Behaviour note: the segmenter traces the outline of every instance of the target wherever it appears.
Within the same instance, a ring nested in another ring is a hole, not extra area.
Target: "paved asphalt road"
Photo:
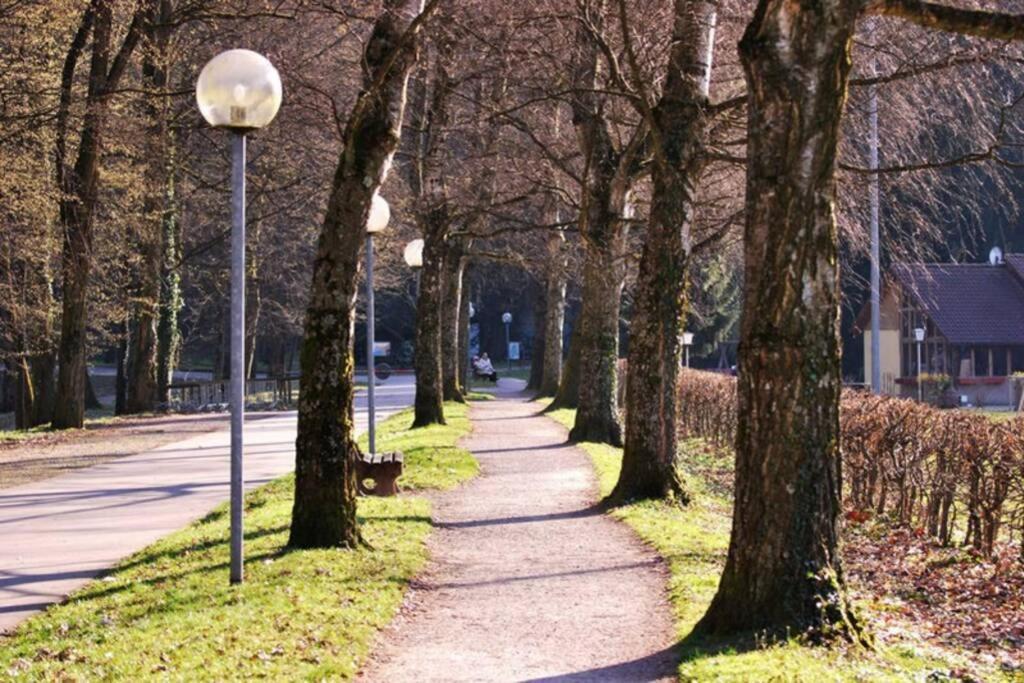
[[[229,472],[229,432],[224,429],[39,482],[0,491],[0,631],[9,629],[25,618],[59,600],[124,557],[199,518],[228,498]],[[245,479],[249,489],[293,470],[296,412],[267,414],[251,413],[246,419]],[[412,376],[396,376],[376,388],[378,420],[412,404],[414,392]],[[366,426],[365,394],[357,396],[357,427],[361,432]]]

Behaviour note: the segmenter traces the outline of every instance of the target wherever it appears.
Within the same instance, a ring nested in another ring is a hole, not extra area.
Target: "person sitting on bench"
[[[473,363],[476,376],[489,379],[491,382],[496,383],[498,379],[498,376],[486,353],[485,352],[482,356],[474,358]]]

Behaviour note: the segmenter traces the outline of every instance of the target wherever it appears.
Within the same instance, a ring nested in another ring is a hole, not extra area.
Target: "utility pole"
[[[871,301],[871,389],[874,394],[881,394],[880,339],[880,240],[879,217],[879,177],[877,172],[879,165],[878,102],[876,85],[871,85],[869,89],[869,103],[870,145],[869,168],[872,172],[869,179],[870,226],[871,251],[870,258],[871,271],[870,275]]]

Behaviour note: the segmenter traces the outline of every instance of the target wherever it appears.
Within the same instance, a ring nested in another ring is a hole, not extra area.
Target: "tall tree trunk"
[[[571,333],[569,344],[568,356],[563,366],[563,372],[556,396],[546,410],[551,411],[565,408],[574,409],[578,405],[581,334],[579,320],[577,318]]]
[[[624,145],[617,144],[604,102],[599,94],[600,50],[590,30],[580,27],[578,34],[580,48],[573,74],[573,83],[580,90],[572,96],[573,122],[586,165],[579,223],[584,242],[583,307],[579,322],[579,391],[575,424],[570,433],[570,440],[603,442],[618,446],[622,445],[622,431],[617,402],[617,370],[621,292],[623,283],[627,210],[632,185],[639,172],[639,160],[645,137],[645,126],[638,126]],[[594,16],[599,24],[604,1],[597,3]]]
[[[57,183],[61,193],[59,204],[60,222],[64,232],[62,251],[62,313],[57,392],[52,425],[55,429],[83,427],[86,402],[86,324],[88,312],[87,301],[92,262],[93,216],[98,190],[100,158],[112,90],[116,88],[138,39],[142,22],[141,9],[137,10],[123,43],[113,59],[111,54],[112,12],[113,0],[93,0],[87,8],[66,59],[62,79],[57,138]],[[92,51],[88,81],[88,91],[76,162],[72,168],[66,167],[67,122],[76,63],[91,29]]]
[[[353,359],[352,352],[356,287],[366,227],[373,197],[384,180],[400,138],[408,76],[417,59],[418,21],[424,11],[423,0],[386,0],[364,50],[363,88],[350,114],[317,248],[300,362],[302,371],[296,451],[295,499],[288,545],[295,547],[354,547],[362,542],[356,512],[357,485],[354,466],[359,453],[354,434]]]
[[[739,48],[748,82],[748,163],[745,236],[745,297],[740,337],[738,383],[739,413],[733,525],[727,561],[717,593],[700,626],[713,633],[757,629],[780,635],[805,632],[858,638],[859,628],[847,597],[838,541],[841,485],[839,442],[839,398],[841,386],[837,231],[834,216],[836,145],[850,67],[849,52],[855,17],[854,8],[835,1],[806,4],[761,0]]]
[[[535,333],[532,341],[531,352],[531,365],[526,390],[535,392],[539,390],[544,369],[545,327],[544,322],[546,318],[546,280],[533,284],[533,316]]]
[[[576,442],[587,441],[608,443],[617,446],[622,446],[622,430],[617,401],[617,366],[619,346],[619,328],[621,296],[623,282],[622,261],[624,255],[625,233],[621,218],[601,212],[589,220],[589,229],[594,235],[586,240],[583,280],[583,304],[579,322],[579,392],[575,423],[569,435],[570,440]]]
[[[159,376],[159,335],[162,263],[164,259],[164,223],[168,200],[167,189],[172,168],[168,162],[169,150],[169,122],[168,99],[164,94],[167,85],[169,32],[172,24],[171,0],[151,0],[147,6],[146,19],[146,43],[142,68],[143,82],[155,93],[147,99],[146,112],[149,122],[147,141],[148,163],[146,177],[145,217],[139,229],[136,247],[140,257],[135,278],[130,325],[126,388],[123,409],[127,414],[152,411],[161,399]]]
[[[441,336],[443,387],[443,399],[447,401],[465,402],[464,387],[461,378],[461,357],[465,355],[461,331],[466,323],[462,313],[463,303],[464,262],[461,245],[455,244],[458,240],[449,240],[444,266],[444,292],[441,298],[441,317],[442,327]]]
[[[636,285],[635,310],[631,324],[626,395],[626,441],[620,477],[609,499],[615,503],[647,498],[672,498],[684,502],[689,500],[676,466],[678,446],[677,428],[677,384],[682,357],[681,339],[686,313],[694,203],[697,186],[704,161],[707,94],[710,64],[706,63],[711,51],[716,13],[715,4],[698,0],[675,0],[673,47],[662,97],[650,113],[654,155],[652,170],[653,193],[647,231]]]
[[[126,414],[128,398],[128,370],[129,360],[128,355],[129,335],[122,323],[115,354],[115,366],[116,370],[115,387],[115,397],[114,414],[119,415]]]
[[[566,267],[565,238],[560,230],[552,233],[547,241],[548,257],[545,303],[543,362],[543,366],[538,393],[539,397],[555,396],[558,392],[563,366],[563,334],[566,299]]]
[[[249,264],[247,279],[245,322],[245,379],[253,379],[260,317],[262,306],[262,291],[258,273],[257,259],[253,258]]]
[[[156,354],[157,348],[157,331],[159,282],[150,282],[143,285],[137,295],[140,300],[135,302],[130,328],[131,332],[126,337],[128,344],[125,354],[127,362],[123,370],[125,387],[123,411],[130,414],[145,412],[153,410],[157,396]],[[144,275],[145,280],[155,280],[159,270],[152,277],[148,274]],[[158,257],[153,266],[158,268]],[[143,259],[148,261],[149,257],[144,254]]]
[[[423,265],[421,269],[416,321],[416,340],[414,360],[415,380],[414,418],[413,427],[422,427],[434,424],[445,424],[443,401],[442,341],[441,314],[445,263],[443,237],[447,217],[430,212],[423,230],[424,238]]]
[[[169,403],[169,386],[173,381],[173,374],[178,362],[181,343],[178,316],[182,307],[180,261],[182,257],[182,237],[176,197],[176,158],[174,133],[168,128],[166,135],[167,170],[165,175],[164,204],[161,218],[162,246],[160,269],[159,316],[157,328],[157,403],[165,404]]]
[[[22,356],[17,366],[17,377],[15,415],[15,426],[19,429],[29,429],[49,422],[52,418],[52,411],[55,398],[55,359],[53,353],[44,353],[31,356]]]
[[[83,380],[83,384],[85,395],[85,399],[84,403],[87,410],[99,410],[104,407],[95,391],[94,385],[88,373],[88,367],[86,367]]]
[[[230,317],[228,309],[222,309],[224,311],[219,320],[219,327],[217,339],[217,348],[215,362],[212,373],[213,380],[225,380],[230,379]]]
[[[458,368],[461,385],[468,394],[470,383],[470,360],[469,355],[470,333],[470,304],[469,277],[470,267],[467,263],[463,271],[463,294],[461,298],[460,311],[459,340],[458,347],[459,351]]]
[[[416,319],[414,427],[445,423],[443,407],[444,391],[442,353],[442,308],[445,289],[446,260],[449,249],[446,240],[451,223],[451,213],[448,199],[446,162],[449,153],[447,144],[448,102],[452,89],[448,67],[452,57],[452,44],[442,38],[434,43],[437,49],[431,55],[433,62],[416,81],[413,126],[419,133],[408,138],[414,145],[414,164],[407,165],[410,186],[417,198],[417,219],[424,239],[423,262],[420,274]]]

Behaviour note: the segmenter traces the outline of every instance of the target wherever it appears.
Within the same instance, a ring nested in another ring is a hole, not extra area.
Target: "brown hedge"
[[[957,410],[946,411],[908,400],[845,390],[841,405],[841,437],[845,501],[849,517],[877,516],[927,534],[945,544],[967,544],[989,557],[998,541],[1024,536],[1024,418],[995,421],[984,415]],[[733,446],[737,421],[736,378],[702,371],[684,371],[679,382],[680,408],[678,427],[681,437],[701,437],[720,447]]]

